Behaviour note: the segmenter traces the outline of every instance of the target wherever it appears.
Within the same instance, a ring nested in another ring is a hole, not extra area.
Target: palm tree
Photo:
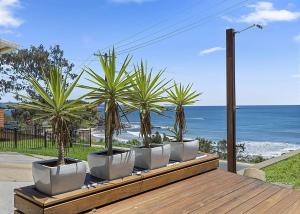
[[[163,111],[167,109],[161,105],[167,100],[163,95],[168,88],[167,86],[170,81],[164,81],[166,80],[161,78],[165,70],[161,70],[154,76],[152,69],[148,72],[147,70],[147,66],[141,61],[140,65],[134,66],[134,76],[131,80],[132,82],[132,86],[130,99],[134,107],[128,110],[133,111],[138,109],[139,113],[141,126],[140,131],[145,147],[150,148],[151,132],[152,127],[151,122],[151,112],[158,114],[162,114],[162,110]]]
[[[173,90],[167,92],[169,96],[168,98],[168,102],[173,104],[175,105],[176,117],[175,116],[174,131],[178,142],[183,142],[183,133],[185,132],[186,128],[186,122],[185,118],[184,105],[190,105],[196,102],[196,98],[202,94],[195,91],[191,91],[192,85],[193,84],[188,84],[186,88],[184,85],[180,83],[181,84],[174,83],[174,86]]]
[[[36,114],[35,120],[48,120],[51,124],[56,143],[58,143],[58,165],[65,165],[65,145],[70,141],[70,137],[69,126],[72,120],[76,119],[80,119],[84,113],[83,109],[87,108],[91,104],[83,104],[81,101],[86,95],[80,97],[71,101],[67,101],[73,90],[76,86],[82,74],[82,72],[69,87],[67,82],[68,76],[63,77],[62,70],[61,68],[54,67],[50,67],[50,76],[49,78],[44,75],[43,79],[46,87],[46,91],[42,84],[37,81],[34,77],[29,77],[28,81],[31,85],[37,94],[41,96],[42,100],[40,101],[31,98],[26,96],[18,95],[29,103],[23,103],[15,104],[19,107],[29,110],[33,110]]]
[[[116,67],[116,56],[113,48],[112,53],[110,50],[108,56],[108,60],[107,62],[103,55],[99,55],[99,58],[105,77],[102,77],[90,68],[86,67],[85,71],[90,75],[91,79],[87,79],[95,86],[89,86],[85,85],[79,86],[92,91],[88,97],[88,98],[93,100],[96,105],[105,104],[105,112],[106,116],[105,125],[105,132],[108,139],[106,139],[108,150],[108,156],[113,154],[112,142],[113,144],[113,136],[116,130],[117,134],[118,134],[122,127],[120,113],[122,110],[122,105],[126,105],[131,106],[127,98],[129,95],[129,90],[131,86],[130,75],[126,71],[131,59],[127,56],[123,63],[119,72],[117,72]]]

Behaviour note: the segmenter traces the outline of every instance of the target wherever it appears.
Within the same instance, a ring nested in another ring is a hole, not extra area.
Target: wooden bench
[[[216,169],[219,163],[217,155],[204,154],[203,155],[194,160],[180,163],[175,163],[162,168],[149,171],[144,171],[140,174],[136,173],[130,176],[108,182],[92,179],[87,179],[87,186],[81,189],[66,193],[50,197],[38,191],[32,186],[23,187],[15,190],[14,200],[15,204],[15,213],[36,214],[36,213],[49,214],[64,214],[85,212],[101,206],[107,205],[113,202],[166,185],[178,181]]]

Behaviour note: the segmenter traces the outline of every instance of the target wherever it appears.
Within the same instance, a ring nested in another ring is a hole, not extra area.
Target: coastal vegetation
[[[70,80],[74,80],[77,75],[72,71],[74,64],[69,62],[64,56],[64,52],[58,44],[47,49],[42,45],[32,46],[28,48],[19,48],[15,51],[1,55],[0,60],[0,101],[2,95],[9,92],[14,93],[14,98],[19,101],[27,101],[18,95],[24,92],[29,95],[33,99],[39,100],[42,98],[35,90],[28,81],[27,81],[29,77],[33,77],[38,81],[44,81],[44,76],[49,77],[50,75],[50,67],[60,67],[62,71],[63,75],[69,75]],[[66,83],[69,84],[71,81]]]
[[[282,183],[292,185],[297,188],[300,188],[300,154],[297,154],[285,160],[283,160],[267,167],[263,168],[266,174],[267,181],[270,182]]]
[[[12,148],[1,148],[0,151],[3,152],[16,152],[30,156],[35,155],[50,157],[57,157],[57,148],[55,147],[44,147],[44,143],[43,140],[36,140],[35,144],[40,144],[40,146],[39,147],[29,148],[24,147]],[[78,145],[74,145],[71,147],[69,147],[65,149],[65,153],[69,158],[73,158],[83,160],[87,160],[87,156],[89,153],[98,151],[103,149],[104,147],[105,146],[97,147],[93,147]]]

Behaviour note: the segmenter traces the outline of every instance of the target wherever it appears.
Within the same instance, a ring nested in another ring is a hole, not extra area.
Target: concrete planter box
[[[139,168],[146,169],[152,169],[159,168],[165,166],[169,163],[171,149],[170,151],[170,145],[168,144],[162,145],[164,144],[153,144],[152,143],[151,148],[141,147],[134,147],[133,150],[134,150],[136,154],[135,162],[134,166]]]
[[[86,174],[86,164],[82,161],[69,158],[66,158],[66,165],[59,166],[55,166],[57,159],[38,161],[32,163],[32,172],[35,185],[36,189],[51,196],[54,195],[79,189],[84,185]]]
[[[177,161],[181,161],[179,162],[191,160],[196,158],[198,152],[199,146],[199,141],[197,140],[191,140],[193,141],[177,142],[170,142],[171,150],[170,160]]]
[[[134,168],[135,152],[130,150],[125,150],[113,149],[114,153],[112,156],[107,156],[106,153],[108,151],[91,153],[88,156],[88,162],[91,174],[96,177],[107,180],[111,180],[119,178],[125,177],[132,174],[133,168]]]

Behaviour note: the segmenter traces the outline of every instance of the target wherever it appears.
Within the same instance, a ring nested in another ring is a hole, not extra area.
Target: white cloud
[[[222,16],[220,17],[226,21],[231,22],[235,21],[232,19],[234,18],[232,18],[228,16]]]
[[[17,27],[21,25],[23,21],[15,17],[13,13],[13,9],[20,6],[20,1],[18,0],[0,0],[0,26],[3,27]]]
[[[109,0],[109,2],[122,4],[133,3],[138,3],[139,4],[151,1],[155,1],[153,0]]]
[[[294,37],[294,41],[295,41],[299,43],[300,43],[300,33]]]
[[[300,73],[298,74],[292,75],[293,78],[300,78]]]
[[[216,52],[225,50],[225,48],[221,47],[214,47],[212,48],[205,49],[201,51],[200,51],[199,55],[201,56],[209,54]]]
[[[254,11],[246,15],[241,16],[238,20],[240,22],[252,23],[256,23],[266,25],[271,22],[280,21],[292,21],[296,20],[300,18],[300,12],[296,11],[292,11],[284,9],[275,9],[273,5],[273,4],[274,3],[261,1],[262,2],[258,2],[255,4],[247,6],[254,9]]]

